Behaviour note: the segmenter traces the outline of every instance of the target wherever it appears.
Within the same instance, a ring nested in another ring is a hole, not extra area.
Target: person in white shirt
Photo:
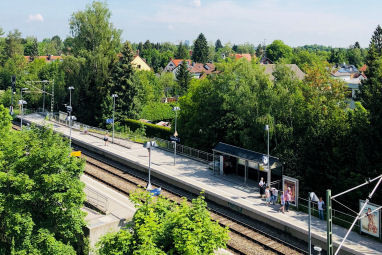
[[[319,216],[320,219],[324,220],[324,208],[325,204],[322,198],[323,197],[320,197],[318,202],[317,203],[318,208]]]
[[[260,198],[262,198],[264,194],[265,186],[264,188],[265,184],[263,180],[263,177],[261,177],[261,179],[259,183]]]

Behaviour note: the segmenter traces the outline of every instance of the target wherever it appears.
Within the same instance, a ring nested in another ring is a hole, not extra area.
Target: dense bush
[[[145,123],[138,120],[128,119],[124,119],[121,123],[122,126],[126,126],[130,128],[133,132],[134,131],[143,127],[145,130],[146,136],[151,137],[156,137],[166,139],[170,138],[169,137],[172,133],[170,128],[164,127],[149,123]]]
[[[170,104],[158,102],[151,102],[149,103],[143,107],[142,111],[141,116],[142,119],[146,119],[151,121],[155,121],[168,120],[175,118],[175,114],[173,110],[173,104]]]
[[[146,192],[139,191],[131,196],[131,198],[138,208],[133,218],[133,222],[131,226],[116,233],[109,233],[102,238],[98,245],[100,255],[113,254],[199,254],[211,254],[219,248],[224,248],[229,238],[228,233],[228,229],[220,226],[219,223],[212,221],[203,196],[200,196],[190,204],[185,200],[179,205],[162,197],[154,199]]]

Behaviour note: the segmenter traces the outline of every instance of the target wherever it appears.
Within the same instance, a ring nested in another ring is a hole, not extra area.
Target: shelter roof
[[[264,162],[263,161],[263,156],[266,156],[266,154],[261,153],[249,150],[231,145],[220,142],[214,147],[213,151],[224,154],[236,157],[242,159],[260,163]],[[271,167],[271,169],[273,168],[281,165],[278,158],[276,157],[270,156],[270,160],[269,163]],[[276,164],[275,166],[273,165]]]

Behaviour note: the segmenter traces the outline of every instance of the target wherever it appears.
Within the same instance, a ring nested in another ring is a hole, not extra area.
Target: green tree
[[[8,119],[5,124],[2,122],[0,149],[0,229],[2,236],[0,243],[0,254],[7,254],[58,254],[82,254],[84,238],[83,229],[85,225],[84,214],[81,210],[85,196],[83,192],[83,185],[79,178],[83,171],[84,161],[68,156],[71,150],[66,142],[58,135],[53,133],[52,129],[38,129],[34,128],[21,132],[9,131],[10,123]],[[8,110],[0,107],[1,115],[8,114]]]
[[[155,200],[146,192],[139,191],[132,195],[132,198],[138,208],[133,218],[135,223],[128,229],[124,229],[116,233],[111,233],[104,236],[98,244],[100,255],[113,254],[204,254],[211,254],[219,248],[224,248],[228,239],[228,228],[223,228],[216,222],[212,221],[203,196],[200,196],[190,204],[184,199],[182,203],[178,205],[162,197]]]
[[[255,51],[256,57],[261,58],[263,55],[264,51],[264,47],[260,44],[259,44],[256,49],[256,53]]]
[[[109,97],[113,94],[117,94],[119,98],[116,98],[116,119],[129,118],[134,118],[138,117],[139,110],[140,104],[138,97],[139,89],[134,81],[134,69],[131,63],[134,58],[134,55],[129,41],[124,44],[117,63],[113,67],[111,79],[109,83],[110,89],[108,96]],[[107,101],[105,106],[104,111],[107,109],[104,119],[111,116],[112,106],[112,102]]]
[[[274,62],[276,62],[280,59],[287,59],[287,60],[291,58],[293,53],[292,50],[292,48],[285,44],[283,41],[279,40],[276,40],[266,47],[266,54],[269,59]]]
[[[176,78],[180,88],[181,88],[183,94],[184,93],[187,91],[189,85],[192,78],[191,74],[188,70],[188,64],[186,60],[183,60],[181,64],[180,64],[176,73]]]
[[[187,48],[181,41],[177,48],[177,51],[175,57],[177,59],[188,59],[189,57],[189,53]]]
[[[207,41],[203,33],[201,33],[195,41],[192,54],[192,60],[198,63],[206,63],[208,60],[208,53],[209,53]]]
[[[39,56],[38,46],[37,39],[32,37],[33,38],[27,38],[26,40],[26,44],[24,46],[24,55],[27,56],[31,56],[32,58],[38,56]]]
[[[7,58],[12,58],[18,55],[23,55],[23,47],[22,43],[21,32],[16,29],[12,33],[11,30],[8,34],[8,35],[5,40],[5,53]]]
[[[82,59],[76,66],[80,67],[79,75],[69,79],[74,83],[66,83],[71,85],[75,88],[73,97],[74,111],[78,119],[86,123],[96,125],[104,122],[102,108],[104,100],[109,97],[107,87],[110,77],[110,70],[120,49],[120,37],[121,31],[116,29],[110,21],[111,14],[105,3],[95,1],[84,10],[74,13],[70,20],[70,28],[73,38],[73,46],[72,50],[77,59]],[[70,77],[72,73],[67,73]]]
[[[223,46],[220,40],[221,39],[217,39],[217,41],[215,43],[215,51],[218,52],[219,50],[219,49],[223,48]]]
[[[380,169],[382,165],[381,157],[382,151],[379,145],[382,140],[382,120],[381,122],[382,110],[381,106],[382,104],[382,30],[380,26],[378,26],[375,31],[371,39],[366,60],[367,69],[365,73],[368,79],[363,80],[360,89],[359,97],[362,104],[370,113],[369,120],[371,125],[367,129],[372,140],[367,140],[364,142],[369,152],[375,155],[369,159],[373,164],[373,169]]]

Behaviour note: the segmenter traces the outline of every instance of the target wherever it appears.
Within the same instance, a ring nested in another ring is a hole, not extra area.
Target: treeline
[[[104,3],[94,2],[84,10],[73,13],[69,22],[71,37],[64,40],[60,45],[64,55],[63,60],[50,63],[37,59],[27,64],[23,56],[25,45],[21,39],[11,41],[9,36],[1,38],[0,49],[1,55],[0,78],[0,88],[6,90],[0,98],[4,105],[9,106],[11,97],[10,84],[12,74],[17,76],[17,91],[27,85],[26,80],[54,80],[55,110],[65,110],[64,104],[69,102],[68,86],[73,86],[72,101],[74,114],[80,122],[105,127],[105,120],[112,117],[112,94],[117,94],[116,105],[116,119],[117,129],[125,126],[128,120],[148,117],[157,120],[173,117],[170,105],[159,103],[163,96],[180,96],[179,134],[187,145],[210,150],[217,142],[222,141],[257,151],[265,151],[264,124],[271,124],[271,153],[285,161],[286,173],[301,179],[303,191],[314,190],[322,193],[327,188],[342,190],[361,181],[366,177],[372,177],[379,173],[381,168],[381,131],[379,119],[382,102],[379,97],[381,88],[381,33],[378,27],[367,50],[362,48],[356,43],[347,49],[335,49],[316,45],[293,48],[278,40],[265,47],[261,45],[255,47],[251,44],[233,45],[218,40],[213,44],[208,42],[204,35],[200,34],[191,47],[187,44],[155,43],[148,42],[135,44],[121,43],[121,31],[110,22],[111,14]],[[346,89],[343,83],[332,78],[329,73],[334,63],[343,62],[360,66],[364,64],[368,66],[366,73],[367,79],[361,87],[360,102],[354,110],[347,108]],[[191,58],[198,62],[214,61],[218,72],[204,79],[192,79],[185,65],[181,66],[175,80],[173,73],[159,73],[171,57],[183,59]],[[265,56],[279,65],[274,73],[274,82],[270,80],[259,63],[260,58]],[[155,72],[134,70],[131,61],[137,52],[151,65]],[[30,108],[42,106],[42,94],[29,93],[24,96]],[[283,64],[296,63],[307,75],[301,82]],[[237,61],[231,55],[235,52],[257,54],[250,63],[244,59]],[[47,84],[46,90],[51,91],[52,84]],[[56,46],[59,39],[52,40]],[[20,98],[18,92],[13,100]],[[43,88],[40,83],[34,87]],[[30,92],[36,91],[30,85]]]
[[[281,61],[273,73],[274,79],[273,83],[264,73],[261,65],[243,60],[226,62],[218,64],[219,74],[192,84],[185,96],[180,99],[180,115],[178,121],[178,133],[186,144],[197,148],[212,149],[219,141],[261,152],[267,152],[265,125],[270,125],[270,154],[279,157],[284,165],[285,174],[300,179],[300,195],[307,197],[307,192],[314,191],[323,197],[326,189],[331,189],[335,194],[364,182],[366,178],[375,177],[382,173],[382,123],[381,119],[382,113],[382,75],[382,29],[378,26],[372,38],[365,62],[368,67],[366,73],[367,79],[362,82],[361,89],[355,109],[349,109],[347,100],[345,96],[347,88],[343,82],[332,78],[329,72],[331,66],[318,56],[312,63],[309,58],[301,58],[306,75],[303,80],[299,80],[288,66],[282,64],[285,60]],[[269,53],[282,59],[290,58],[295,61],[293,51],[279,41],[276,47],[269,46]],[[354,208],[358,208],[358,198],[366,198],[370,191],[371,185],[341,198]],[[382,192],[373,196],[373,201],[378,204],[382,203]],[[306,51],[304,54],[317,54]]]

